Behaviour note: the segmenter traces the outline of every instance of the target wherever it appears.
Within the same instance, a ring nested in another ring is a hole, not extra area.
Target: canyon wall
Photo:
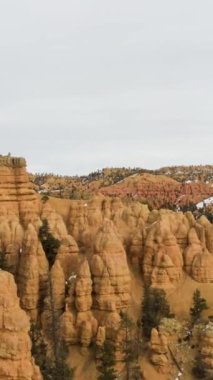
[[[10,273],[0,270],[0,290],[1,288],[0,297],[0,380],[42,380],[39,368],[35,365],[34,360],[31,355],[31,342],[28,334],[30,327],[29,319],[24,311],[19,307],[19,300],[17,296],[16,286],[13,277]]]
[[[120,312],[130,310],[134,297],[134,282],[137,275],[141,282],[167,290],[177,289],[186,277],[193,279],[198,283],[209,284],[213,282],[213,225],[204,217],[197,219],[189,212],[185,213],[166,210],[154,210],[150,212],[147,206],[133,200],[122,200],[117,197],[107,197],[100,195],[88,201],[55,199],[43,200],[32,189],[27,176],[25,160],[9,158],[0,160],[0,247],[2,266],[14,276],[17,286],[20,305],[33,323],[41,323],[43,330],[47,331],[52,309],[51,303],[53,298],[55,312],[60,324],[59,333],[63,340],[73,345],[79,345],[83,348],[89,347],[92,342],[100,342],[107,338],[116,340],[120,322]],[[48,221],[50,232],[60,243],[54,264],[50,267],[39,237],[39,230],[44,220]],[[39,374],[30,357],[30,343],[26,340],[25,345],[26,356],[24,358],[29,369],[29,375],[26,379],[40,379]],[[18,310],[18,306],[12,275],[0,271],[0,280],[4,280]],[[156,354],[152,360],[159,360],[157,346],[161,345],[165,354],[165,343],[157,332],[153,332],[152,340],[153,348]],[[20,330],[25,335],[28,327],[27,321]],[[0,353],[0,360],[13,360],[5,358]],[[17,328],[12,325],[11,334]],[[141,299],[137,299],[138,304],[141,305]],[[7,378],[16,379],[15,375]],[[160,360],[166,359],[161,355]]]

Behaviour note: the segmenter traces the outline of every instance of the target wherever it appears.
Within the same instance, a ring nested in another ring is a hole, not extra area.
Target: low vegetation
[[[208,309],[208,306],[206,301],[205,298],[201,297],[201,294],[199,289],[196,289],[193,295],[193,305],[190,309],[191,321],[193,327],[194,325],[194,324],[200,320],[201,316],[203,311]]]

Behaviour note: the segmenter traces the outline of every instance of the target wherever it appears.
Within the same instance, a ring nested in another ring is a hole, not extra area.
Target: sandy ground
[[[96,368],[93,354],[92,349],[83,349],[79,347],[75,346],[71,346],[70,353],[68,361],[72,368],[74,368],[75,372],[75,380],[95,380],[97,379]]]
[[[189,318],[189,311],[192,304],[192,300],[193,294],[196,289],[199,289],[201,293],[201,296],[205,298],[209,307],[209,309],[203,312],[203,317],[207,317],[213,314],[213,283],[203,284],[204,283],[199,283],[195,281],[191,278],[185,275],[184,279],[177,289],[169,290],[167,292],[168,298],[172,311],[178,319],[183,320]]]

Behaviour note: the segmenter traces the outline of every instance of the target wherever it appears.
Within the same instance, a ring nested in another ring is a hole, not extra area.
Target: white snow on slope
[[[209,197],[211,198],[208,198],[202,201],[197,204],[196,205],[197,209],[203,208],[205,206],[209,206],[207,205],[213,204],[213,197]]]

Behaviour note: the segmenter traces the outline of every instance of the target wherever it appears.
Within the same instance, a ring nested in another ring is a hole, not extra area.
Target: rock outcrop
[[[180,322],[174,318],[163,318],[160,323],[157,329],[153,328],[151,332],[150,347],[150,360],[159,373],[167,373],[171,370],[174,363],[174,356],[176,361],[175,365],[175,369],[177,372],[177,363],[178,367],[180,373],[180,364],[182,364],[182,359],[180,362],[180,355],[183,352],[180,352],[180,348],[178,345],[178,337],[180,337],[182,332],[182,326]],[[176,348],[179,347],[179,353]]]
[[[209,322],[202,330],[202,339],[199,340],[199,347],[200,351],[201,359],[209,375],[213,376],[213,323]]]
[[[63,341],[68,344],[76,344],[79,342],[78,337],[78,332],[75,325],[75,320],[74,316],[67,306],[65,311],[60,318],[60,335]]]
[[[35,192],[30,185],[26,171],[26,162],[23,158],[19,158],[7,156],[5,157],[1,156],[0,159],[0,213],[6,214],[10,213],[20,217],[20,219],[23,223],[26,222],[32,221],[36,212],[38,213],[38,198]]]
[[[16,286],[12,275],[7,272],[0,270],[0,287],[1,291],[0,296],[0,368],[0,380],[41,380],[42,377],[38,368],[35,364],[31,354],[31,342],[28,334],[30,327],[29,320],[25,312],[19,307],[19,300],[16,293]]]
[[[36,322],[37,318],[38,309],[39,293],[39,266],[37,258],[38,241],[37,232],[32,224],[28,224],[28,226],[24,236],[23,243],[23,247],[21,251],[18,269],[17,278],[18,290],[18,294],[20,298],[22,307],[31,317],[32,321]]]
[[[207,249],[203,249],[203,251],[196,255],[193,261],[192,268],[192,277],[198,282],[209,283],[213,282],[213,255],[209,253]]]
[[[177,285],[181,278],[183,274],[183,259],[181,251],[179,246],[178,246],[176,238],[172,231],[168,220],[166,216],[164,218],[159,214],[159,218],[152,223],[148,232],[145,244],[143,265],[143,269],[145,281],[155,287],[159,286],[164,288]]]
[[[94,253],[91,260],[91,272],[93,276],[93,291],[94,295],[93,300],[93,307],[99,310],[105,310],[112,311],[114,306],[119,310],[127,307],[130,295],[130,280],[129,271],[127,263],[125,251],[113,225],[111,221],[106,219],[100,228],[96,236],[94,244]]]
[[[203,248],[201,242],[198,237],[195,227],[191,227],[188,233],[188,244],[184,252],[184,267],[186,272],[190,275],[192,275],[192,265],[194,260],[196,256],[201,254],[203,250]]]
[[[78,275],[75,286],[75,303],[76,309],[80,312],[85,311],[83,312],[88,311],[91,309],[93,300],[92,299],[92,283],[91,274],[88,262],[86,259],[81,263],[79,270]]]
[[[155,329],[152,329],[150,342],[151,354],[150,361],[151,359],[152,364],[156,367],[159,372],[164,373],[168,372],[169,370],[168,351],[168,343],[167,338],[164,334],[160,333]]]

